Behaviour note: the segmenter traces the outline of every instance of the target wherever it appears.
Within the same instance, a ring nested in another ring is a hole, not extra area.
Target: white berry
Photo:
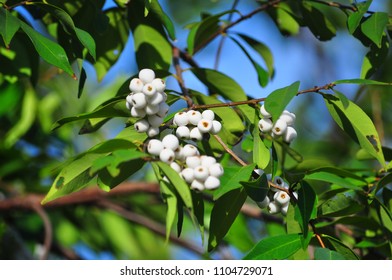
[[[133,107],[138,108],[136,109],[141,109],[147,106],[147,101],[146,97],[143,93],[139,92],[140,93],[135,93],[132,97],[132,103]]]
[[[131,116],[137,118],[142,118],[146,116],[146,113],[144,108],[142,109],[138,109],[134,107],[132,107],[130,111],[131,112]]]
[[[209,174],[208,168],[205,167],[201,165],[194,168],[194,178],[198,180],[203,182],[208,178]]]
[[[143,84],[142,80],[141,80],[137,78],[134,78],[130,81],[129,88],[131,91],[132,92],[141,92],[143,88],[144,84]]]
[[[159,107],[160,106],[156,105],[147,104],[145,108],[146,114],[149,115],[154,115],[158,113],[159,111]]]
[[[270,214],[275,214],[279,213],[281,209],[279,205],[274,201],[273,201],[269,203],[267,209]]]
[[[155,78],[155,72],[153,70],[149,69],[141,69],[139,73],[139,78],[144,84],[149,83],[151,83]]]
[[[197,147],[194,147],[196,146],[189,144],[187,144],[183,147],[182,152],[184,157],[186,158],[194,156],[199,155],[199,151],[198,151]]]
[[[266,196],[263,201],[256,202],[257,205],[262,209],[266,208],[269,204],[270,202],[270,200],[268,196]]]
[[[179,126],[176,130],[176,134],[178,138],[183,139],[189,139],[190,137],[190,131],[188,127],[186,126]]]
[[[176,113],[173,119],[173,123],[178,126],[184,126],[188,125],[189,121],[189,118],[187,113],[185,112],[179,112],[177,113]]]
[[[261,118],[258,124],[258,126],[261,132],[267,132],[271,131],[273,127],[273,123],[272,123],[271,119],[266,118],[262,118],[262,120]]]
[[[133,93],[132,93],[128,94],[128,96],[126,98],[127,103],[132,104],[133,104]]]
[[[138,121],[134,124],[134,126],[136,131],[140,132],[138,133],[147,132],[147,130],[148,130],[150,126],[147,120],[143,119]]]
[[[163,146],[166,148],[170,149],[174,151],[175,150],[179,147],[179,142],[178,138],[175,135],[171,134],[167,134],[162,140]]]
[[[224,174],[224,170],[221,164],[220,163],[216,163],[212,165],[209,168],[209,173],[210,175],[218,178]]]
[[[156,92],[153,96],[149,96],[147,99],[148,104],[154,105],[158,105],[163,102],[164,102],[164,95],[161,93],[160,92]]]
[[[194,179],[194,169],[192,168],[186,168],[181,171],[181,174],[184,180],[188,183],[192,183],[192,182]]]
[[[213,176],[210,176],[205,180],[204,185],[206,189],[211,190],[217,189],[220,185],[220,180],[217,178]]]
[[[198,123],[197,127],[200,131],[202,133],[207,133],[211,130],[212,126],[212,121],[207,119],[201,119]]]
[[[284,191],[278,191],[274,196],[275,201],[281,205],[283,205],[289,202],[290,201],[290,197],[289,194]]]
[[[264,104],[260,107],[260,112],[264,119],[265,118],[270,118],[272,117],[271,114],[266,111]]]
[[[198,141],[202,140],[203,136],[201,132],[198,128],[199,127],[194,127],[190,132],[190,139],[192,139],[194,141]]]
[[[213,120],[212,123],[212,127],[210,131],[210,133],[212,133],[214,135],[218,134],[221,130],[222,129],[222,125],[219,121],[215,120]]]
[[[151,126],[150,126],[146,133],[147,133],[148,137],[150,137],[150,138],[155,136],[159,134],[160,133],[160,129],[159,127]]]
[[[286,131],[283,136],[283,141],[287,143],[291,143],[297,136],[297,132],[293,127],[289,126],[290,127],[287,127]]]
[[[285,216],[287,215],[288,210],[290,203],[287,203],[281,206],[281,214]]]
[[[163,118],[160,117],[156,115],[149,115],[147,119],[151,126],[158,127],[163,123]]]
[[[127,101],[125,102],[126,104],[126,106],[128,110],[131,110],[132,108],[132,104]]]
[[[145,84],[142,90],[142,91],[145,95],[149,97],[153,97],[156,93],[157,92],[155,87],[152,84],[148,83],[146,84]]]
[[[210,156],[201,156],[201,165],[207,168],[211,167],[212,165],[216,163],[216,159],[214,157]]]
[[[283,135],[287,129],[287,124],[284,120],[280,119],[278,119],[275,123],[272,130],[273,133],[278,136]]]
[[[163,92],[166,88],[166,86],[165,81],[159,78],[154,79],[151,83],[156,89],[159,92]]]
[[[182,168],[181,167],[178,163],[174,162],[171,162],[170,167],[178,173],[181,173]]]
[[[293,125],[295,121],[296,117],[295,114],[292,113],[286,110],[284,110],[280,117],[279,118],[279,119],[283,119],[287,124],[289,126]]]
[[[191,110],[187,112],[189,118],[189,122],[193,125],[198,125],[198,123],[202,118],[202,116],[200,112],[193,110]]]
[[[174,151],[171,149],[165,148],[160,152],[159,157],[161,161],[166,163],[170,163],[174,161],[175,157]]]
[[[199,191],[203,191],[205,188],[204,184],[202,183],[204,182],[201,182],[195,179],[195,180],[192,181],[191,185],[191,189],[197,190]]]
[[[164,118],[168,112],[169,110],[169,105],[167,103],[163,102],[159,104],[158,108],[158,112],[156,114],[161,117]]]
[[[202,112],[202,117],[203,119],[207,119],[211,121],[213,121],[215,117],[215,115],[213,111],[211,110],[206,110]]]
[[[156,139],[153,139],[148,142],[147,150],[150,154],[158,156],[160,153],[164,148],[164,147],[161,141]]]
[[[186,158],[186,163],[187,167],[191,168],[195,168],[201,165],[201,160],[199,156],[190,156]]]

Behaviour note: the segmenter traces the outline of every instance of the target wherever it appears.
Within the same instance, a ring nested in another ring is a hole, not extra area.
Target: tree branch
[[[193,103],[192,99],[190,98],[188,90],[185,85],[182,75],[182,71],[183,71],[180,65],[180,52],[179,48],[173,46],[172,48],[173,52],[173,64],[175,68],[176,72],[176,78],[180,87],[182,93],[187,103],[188,107],[192,107]]]

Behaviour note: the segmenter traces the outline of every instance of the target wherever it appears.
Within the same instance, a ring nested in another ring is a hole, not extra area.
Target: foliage
[[[187,32],[186,48],[179,48],[176,43],[178,27],[159,0],[114,1],[109,9],[103,1],[82,0],[70,1],[44,0],[22,1],[0,1],[0,159],[0,258],[79,258],[72,250],[83,245],[97,254],[107,251],[114,258],[172,258],[172,249],[164,243],[178,245],[202,258],[219,258],[223,248],[238,250],[244,259],[390,259],[392,255],[392,192],[391,187],[392,153],[387,144],[392,131],[385,125],[389,119],[380,108],[387,108],[391,89],[389,47],[392,25],[388,13],[371,10],[371,0],[353,4],[315,0],[295,1],[285,0],[255,1],[255,9],[247,14],[234,7],[212,14],[202,14],[199,20],[185,26],[183,32]],[[130,76],[120,85],[115,83],[92,98],[87,85],[92,78],[85,69],[92,65],[100,83],[115,65],[130,38],[134,44],[136,69],[151,68],[161,77],[178,82],[167,90],[171,110],[160,129],[162,135],[173,132],[172,117],[178,111],[212,109],[224,127],[219,134],[206,139],[197,146],[205,154],[215,157],[224,167],[220,189],[197,193],[168,164],[154,160],[146,153],[147,135],[136,132],[133,125],[137,119],[131,117],[125,105]],[[283,36],[296,36],[306,28],[321,45],[343,32],[361,42],[366,50],[358,77],[339,80],[307,89],[297,80],[273,91],[265,98],[254,98],[242,88],[239,82],[216,67],[212,69],[199,63],[198,54],[214,47],[213,42],[228,38],[251,64],[257,76],[258,87],[264,88],[274,79],[276,64],[269,42],[263,42],[233,28],[254,16],[268,17]],[[273,120],[277,120],[288,105],[298,98],[307,100],[297,114],[298,138],[290,145],[259,131],[260,105],[264,103]],[[276,185],[274,179],[280,177],[288,183],[289,189],[281,188],[292,198],[286,216],[270,214],[256,207]],[[334,122],[327,132],[318,130],[318,125],[325,120],[311,102],[322,104]],[[188,79],[197,80],[206,87],[205,92],[187,87]],[[348,85],[357,85],[358,91],[355,98],[344,92]],[[107,135],[108,128],[119,125],[121,129],[114,138]],[[200,246],[188,239],[194,230],[200,234]],[[312,133],[322,136],[312,141],[305,121],[310,119]],[[84,137],[86,143],[77,143],[78,137]],[[262,174],[255,172],[259,168],[264,170]]]

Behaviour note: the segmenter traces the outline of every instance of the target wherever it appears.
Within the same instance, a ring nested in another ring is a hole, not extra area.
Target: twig
[[[43,222],[44,226],[45,235],[44,236],[44,250],[41,256],[40,257],[41,261],[47,259],[50,249],[52,243],[53,235],[52,225],[50,220],[49,217],[44,209],[37,200],[36,203],[32,204],[32,209],[39,215]]]
[[[313,232],[314,233],[317,240],[322,248],[326,248],[326,247],[322,239],[320,234],[318,233],[314,224],[314,221],[313,220],[309,221],[309,223],[312,228]]]
[[[275,1],[270,1],[262,5],[248,14],[242,16],[236,20],[218,30],[212,34],[201,44],[196,47],[194,51],[194,54],[201,50],[203,48],[214,39],[221,34],[226,33],[226,31],[234,26],[247,19],[250,18],[256,14],[267,9],[268,8],[273,6],[283,1],[284,0],[273,0]]]
[[[311,2],[315,2],[321,4],[332,7],[334,7],[338,8],[342,10],[349,10],[353,12],[359,11],[358,10],[358,8],[356,6],[352,5],[346,5],[338,2],[330,1],[315,0],[311,0]],[[375,13],[372,11],[366,11],[366,13],[371,14]]]
[[[114,211],[118,214],[130,221],[136,223],[145,227],[149,229],[153,232],[163,237],[167,236],[166,235],[166,229],[160,224],[154,221],[136,213],[129,211],[117,204],[111,202],[107,200],[102,200],[98,202],[98,205],[102,206],[106,208]],[[169,240],[174,243],[195,253],[205,258],[204,249],[194,245],[194,244],[183,239],[181,239],[171,234],[169,237]]]
[[[233,152],[223,141],[218,135],[213,135],[215,138],[224,149],[225,150],[240,164],[243,166],[247,166],[247,163],[246,163]]]

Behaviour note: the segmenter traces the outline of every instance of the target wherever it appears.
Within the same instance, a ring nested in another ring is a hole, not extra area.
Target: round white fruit
[[[211,190],[217,189],[220,185],[220,180],[217,178],[213,176],[210,176],[205,180],[204,185],[206,189]]]
[[[163,146],[166,148],[170,149],[174,151],[175,150],[179,147],[179,142],[178,138],[175,135],[171,134],[167,134],[162,140]]]
[[[211,110],[206,110],[202,112],[202,117],[203,119],[207,119],[211,121],[213,121],[215,117],[215,113]]]
[[[160,152],[159,157],[161,161],[166,163],[170,163],[174,161],[175,157],[174,151],[171,149],[165,148]]]
[[[144,84],[149,83],[151,83],[155,78],[155,72],[153,70],[149,69],[141,69],[139,73],[139,78]]]
[[[129,87],[130,91],[135,93],[136,92],[141,92],[143,88],[144,84],[139,78],[133,78],[130,82]]]
[[[150,154],[158,156],[160,153],[164,148],[164,147],[161,141],[156,139],[151,139],[148,143],[147,150]]]

